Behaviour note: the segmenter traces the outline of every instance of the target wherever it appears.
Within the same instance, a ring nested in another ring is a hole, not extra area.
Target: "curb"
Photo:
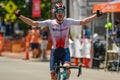
[[[23,52],[9,52],[3,51],[5,52],[2,52],[0,57],[3,57],[1,56],[10,58],[15,59],[20,59],[33,61],[40,62],[44,62],[49,61],[50,57],[49,56],[51,55],[48,55],[48,60],[40,60],[40,58],[32,58],[32,53],[33,52],[29,51],[29,59],[26,59],[26,52],[25,51]]]
[[[19,59],[25,59],[25,52],[16,52],[18,53],[12,52],[3,52],[2,51],[1,56],[9,57],[7,58]]]

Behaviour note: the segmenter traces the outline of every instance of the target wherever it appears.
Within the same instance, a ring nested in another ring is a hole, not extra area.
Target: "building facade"
[[[69,3],[65,1],[68,1],[68,0],[64,1],[66,0],[63,0],[64,3],[67,7],[70,7],[66,9],[70,9],[66,11],[66,17],[69,12],[69,17],[76,19],[82,19],[87,17],[93,14],[92,12],[92,8],[94,4],[96,4],[104,2],[108,2],[108,0],[69,0],[69,2]],[[106,23],[106,15],[104,15],[98,19],[94,21],[94,27],[95,25],[94,29],[94,33],[96,33],[96,31],[99,35],[103,35],[104,32],[105,34],[105,30],[104,26]],[[81,27],[80,26],[76,26],[74,26],[78,28],[76,28],[72,27],[71,29],[71,33],[73,36],[80,35],[82,34],[80,34],[81,30]],[[93,32],[93,28],[92,25],[93,27],[92,23],[89,23],[87,24],[91,31],[92,32]],[[68,4],[70,5],[68,6],[66,5]]]

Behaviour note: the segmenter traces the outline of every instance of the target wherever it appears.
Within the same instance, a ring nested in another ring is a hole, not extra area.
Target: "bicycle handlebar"
[[[78,72],[77,77],[81,76],[79,75],[82,74],[82,68],[81,70],[82,66],[80,63],[79,66],[57,66],[59,65],[55,64],[55,71],[58,69],[62,68],[66,70],[67,69],[78,69]]]

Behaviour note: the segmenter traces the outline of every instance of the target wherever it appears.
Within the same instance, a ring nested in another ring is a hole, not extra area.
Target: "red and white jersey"
[[[63,23],[60,24],[55,21],[57,20],[51,20],[39,21],[39,26],[41,27],[48,26],[50,30],[50,32],[52,39],[52,48],[55,49],[59,47],[66,48],[68,48],[69,43],[68,45],[69,41],[68,40],[69,38],[68,33],[69,35],[69,30],[71,25],[80,25],[80,20],[70,19],[72,18],[67,18],[65,19],[64,19]]]

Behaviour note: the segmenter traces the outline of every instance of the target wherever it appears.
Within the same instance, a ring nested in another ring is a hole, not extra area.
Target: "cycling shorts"
[[[65,48],[66,55],[65,55],[61,61],[62,65],[65,63],[71,64],[70,61],[70,55],[69,48]],[[54,59],[54,55],[55,49],[53,49],[51,50],[50,61],[50,71],[53,72],[54,72],[54,64],[56,63]]]

